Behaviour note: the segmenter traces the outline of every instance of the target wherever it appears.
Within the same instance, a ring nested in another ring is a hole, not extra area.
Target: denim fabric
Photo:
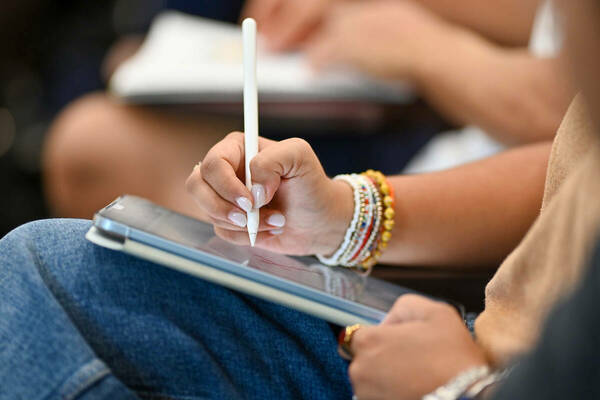
[[[352,397],[347,374],[347,364],[337,355],[335,338],[328,324],[323,321],[283,307],[240,294],[169,269],[93,245],[83,238],[90,221],[68,220],[47,220],[24,225],[0,240],[0,399],[130,399],[134,398],[171,399],[266,399],[347,399]]]
[[[475,321],[479,315],[479,313],[471,312],[470,312],[465,315],[465,324],[471,334],[474,335],[475,333],[474,329]]]

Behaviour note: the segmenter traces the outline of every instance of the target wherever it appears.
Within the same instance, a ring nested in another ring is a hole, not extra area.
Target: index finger
[[[244,135],[240,132],[233,132],[224,139],[211,148],[202,162],[200,168],[200,176],[220,197],[234,204],[239,205],[239,198],[245,198],[251,202],[252,198],[251,194],[242,181],[244,173]]]
[[[254,18],[257,22],[257,26],[260,30],[260,25],[267,23],[267,20],[273,13],[280,4],[280,0],[251,0],[246,4],[242,10],[240,19],[242,20],[249,17]]]
[[[316,3],[306,3],[303,1],[299,1],[289,2],[278,12],[277,18],[272,25],[267,27],[266,32],[271,38],[271,46],[277,50],[283,50],[291,47],[299,43],[308,36],[308,35],[318,24],[324,10],[324,6]]]
[[[225,139],[215,145],[207,154],[200,167],[200,174],[202,178],[219,196],[228,201],[239,206],[246,211],[245,206],[249,202],[253,204],[253,197],[244,184],[245,171],[244,134],[240,132],[232,132]],[[259,151],[275,142],[271,140],[259,137]],[[245,199],[241,205],[240,201],[241,198]]]

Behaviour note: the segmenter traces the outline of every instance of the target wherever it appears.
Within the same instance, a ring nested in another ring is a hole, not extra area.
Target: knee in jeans
[[[84,236],[91,223],[85,220],[47,219],[27,223],[13,230],[0,240],[0,258],[4,261],[4,265],[10,264],[10,260],[30,254],[36,257],[40,256],[45,251],[54,251],[61,248],[60,243],[65,243],[66,249],[68,243],[74,245],[79,241],[85,241]]]
[[[83,216],[83,214],[71,211],[77,210],[78,202],[82,200],[82,193],[90,193],[90,189],[100,186],[123,169],[126,158],[118,155],[123,149],[123,137],[126,136],[128,113],[123,106],[113,103],[107,96],[100,94],[92,94],[79,99],[67,107],[54,122],[50,130],[44,147],[43,164],[45,191],[51,208],[58,216]]]
[[[105,143],[110,142],[110,136],[112,130],[108,129],[117,107],[102,95],[92,94],[79,99],[67,107],[52,124],[45,144],[43,161],[48,183],[60,182],[66,184],[70,184],[76,181],[86,174],[90,167],[95,165],[95,155],[102,151]]]

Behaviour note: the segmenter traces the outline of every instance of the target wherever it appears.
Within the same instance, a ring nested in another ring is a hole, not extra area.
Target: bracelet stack
[[[352,187],[354,199],[354,211],[352,219],[346,231],[342,243],[332,256],[328,257],[321,255],[317,256],[322,263],[332,266],[337,265],[359,269],[363,272],[369,272],[381,256],[391,238],[391,232],[394,226],[394,197],[393,190],[382,173],[378,171],[369,170],[361,174],[347,174],[335,176],[334,180],[343,180]]]

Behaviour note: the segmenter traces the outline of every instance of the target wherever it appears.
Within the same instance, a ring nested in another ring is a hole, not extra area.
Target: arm
[[[429,9],[436,14],[450,22],[478,32],[489,39],[502,44],[524,46],[528,43],[535,14],[540,0],[502,0],[493,2],[473,0],[462,0],[458,2],[451,0],[413,0]],[[257,21],[259,29],[268,38],[271,45],[274,49],[284,50],[298,45],[311,34],[330,10],[331,6],[345,2],[348,0],[248,0],[242,12],[243,17],[254,17]]]
[[[509,145],[552,139],[574,93],[562,69],[562,64],[559,58],[536,58],[525,49],[507,49],[498,47],[466,31],[454,30],[455,38],[449,38],[451,43],[446,46],[440,46],[440,51],[433,54],[415,70],[417,84],[422,95],[430,101],[439,111],[460,124],[472,124],[480,127],[500,141]]]
[[[473,32],[449,23],[417,3],[403,1],[348,4],[341,8],[328,19],[323,28],[308,46],[309,57],[317,68],[340,64],[353,66],[369,74],[392,80],[406,80],[414,84],[420,93],[440,111],[458,124],[471,124],[479,126],[502,142],[510,145],[552,139],[572,96],[572,90],[560,67],[559,59],[541,59],[533,57],[525,49],[505,49],[491,43]]]
[[[413,0],[420,3],[439,15],[451,22],[473,30],[496,42],[509,45],[526,46],[529,40],[533,22],[540,0],[505,0],[493,1],[465,0],[458,1],[448,0]]]
[[[383,254],[382,261],[387,263],[411,265],[483,266],[498,265],[520,241],[540,211],[547,164],[551,146],[548,142],[519,148],[494,157],[442,172],[419,175],[394,177],[390,179],[396,194],[396,210],[395,225],[391,244]]]
[[[478,266],[497,265],[521,239],[539,212],[543,190],[546,166],[550,148],[549,144],[540,144],[514,150],[490,159],[440,173],[390,178],[397,197],[395,228],[389,247],[384,253],[384,262],[396,264],[463,266]],[[352,190],[346,183],[329,179],[325,174],[315,154],[305,141],[294,139],[276,142],[261,138],[259,152],[253,159],[250,167],[258,196],[253,196],[240,179],[243,169],[243,135],[235,132],[211,149],[200,166],[193,171],[187,182],[188,189],[215,226],[215,232],[224,239],[240,244],[248,245],[248,236],[245,227],[244,207],[252,203],[262,206],[257,246],[273,251],[290,254],[332,254],[342,241],[354,210]]]

